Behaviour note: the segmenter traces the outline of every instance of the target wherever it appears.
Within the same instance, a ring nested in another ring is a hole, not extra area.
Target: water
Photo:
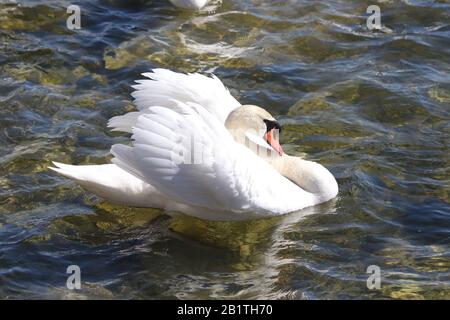
[[[225,0],[223,5],[208,12],[195,13],[179,11],[165,1],[78,1],[82,14],[82,30],[70,31],[66,27],[68,1],[0,1],[0,298],[151,298],[274,298],[319,299],[337,298],[450,299],[450,1],[301,1]],[[340,187],[339,198],[309,210],[267,220],[231,223],[214,223],[183,217],[173,219],[158,210],[111,206],[46,168],[53,161],[81,164],[98,164],[110,161],[109,146],[127,140],[126,136],[106,130],[107,118],[133,110],[130,94],[132,81],[155,66],[186,72],[215,72],[241,102],[263,106],[285,123],[282,140],[286,152],[321,162],[335,174]],[[381,6],[383,30],[377,32],[367,31],[365,9],[374,2]],[[79,265],[82,271],[82,290],[66,290],[67,265]],[[369,265],[380,266],[382,277],[381,290],[369,290],[366,285]]]

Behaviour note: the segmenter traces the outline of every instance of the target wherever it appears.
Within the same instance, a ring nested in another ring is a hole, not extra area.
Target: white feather
[[[303,190],[281,175],[267,163],[245,147],[235,142],[221,122],[197,104],[178,102],[177,107],[167,108],[161,107],[149,108],[150,114],[144,114],[139,117],[133,131],[133,147],[127,150],[127,155],[117,151],[117,145],[110,150],[116,158],[112,161],[126,171],[134,170],[148,183],[154,186],[169,198],[184,204],[220,211],[224,208],[235,213],[258,212],[259,215],[267,215],[280,214],[300,209],[313,204],[315,200],[313,195]],[[179,155],[179,151],[190,153],[192,146],[191,136],[194,132],[195,143],[202,150],[203,162],[194,164],[188,163]],[[161,130],[170,119],[172,127]],[[303,201],[291,201],[300,197]],[[159,125],[155,127],[155,121],[159,121]],[[131,163],[128,158],[136,159]]]
[[[206,4],[209,0],[170,0],[170,1],[174,6],[185,9],[194,9],[198,10],[205,6]]]
[[[49,168],[64,176],[72,179],[88,190],[105,199],[114,203],[130,205],[140,207],[156,207],[162,208],[168,200],[166,197],[150,185],[123,170],[114,164],[96,165],[69,165],[56,162],[53,162],[54,166]]]
[[[148,108],[153,106],[174,107],[177,105],[177,101],[185,103],[191,102],[199,104],[223,123],[226,119],[230,112],[241,105],[230,93],[220,80],[216,76],[209,77],[199,74],[187,74],[177,73],[164,69],[155,69],[148,73],[142,74],[151,80],[141,80],[135,81],[139,84],[132,86],[136,90],[132,95],[135,99],[135,104],[140,112],[131,112],[124,115],[112,117],[107,125],[117,131],[131,132],[132,128],[135,124],[138,117],[142,114],[148,113]]]
[[[133,94],[138,111],[109,119],[109,127],[132,133],[132,146],[117,144],[112,146],[113,164],[86,166],[76,166],[54,163],[57,168],[50,168],[74,180],[90,191],[109,201],[133,206],[161,208],[170,211],[183,212],[190,215],[211,220],[240,220],[277,215],[301,209],[330,199],[336,196],[339,187],[331,173],[319,164],[288,156],[263,159],[247,147],[236,142],[224,125],[227,115],[240,105],[216,77],[211,78],[197,74],[178,74],[164,69],[157,69],[145,74],[151,80],[140,80]],[[268,145],[260,136],[246,136],[257,145],[267,149]],[[282,175],[282,171],[293,179],[294,183]],[[281,162],[290,165],[279,167]]]

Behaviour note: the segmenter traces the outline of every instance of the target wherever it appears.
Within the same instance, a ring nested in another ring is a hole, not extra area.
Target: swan
[[[199,10],[205,6],[209,0],[169,0],[174,6],[185,9],[195,10]]]
[[[71,165],[54,162],[53,170],[64,176],[72,179],[89,191],[111,202],[130,206],[159,208],[171,213],[184,213],[198,218],[210,220],[246,220],[281,215],[325,202],[335,197],[338,192],[338,185],[333,175],[321,164],[285,154],[279,142],[278,135],[281,126],[269,112],[257,106],[240,104],[216,76],[177,73],[166,69],[154,69],[150,72],[142,74],[146,79],[136,81],[132,95],[138,110],[109,119],[108,126],[114,131],[131,133],[131,145],[115,144],[110,151],[114,157],[110,164],[96,165]]]

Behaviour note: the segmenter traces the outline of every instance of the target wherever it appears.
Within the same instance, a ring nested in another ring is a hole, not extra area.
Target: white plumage
[[[226,119],[230,112],[241,105],[229,92],[228,90],[218,78],[212,75],[212,78],[197,74],[185,74],[177,73],[164,69],[155,69],[150,73],[142,74],[149,79],[135,81],[139,84],[132,86],[136,91],[131,94],[135,99],[135,104],[139,112],[131,112],[124,115],[111,118],[107,125],[117,131],[131,132],[131,128],[136,122],[138,116],[148,112],[148,107],[152,106],[171,107],[177,105],[178,102],[195,102],[202,106],[223,123]]]
[[[143,75],[151,80],[138,80],[133,95],[138,111],[112,118],[108,125],[114,129],[132,133],[132,146],[117,144],[112,146],[113,164],[97,166],[72,166],[55,163],[57,172],[75,180],[87,189],[108,200],[133,206],[162,208],[167,210],[180,211],[197,217],[214,220],[231,220],[273,216],[301,209],[334,198],[337,193],[337,184],[331,173],[319,164],[284,155],[271,158],[261,157],[245,146],[237,142],[224,124],[229,115],[238,110],[248,111],[253,120],[264,125],[263,118],[260,122],[257,114],[250,113],[251,107],[242,106],[230,94],[218,78],[194,74],[181,74],[161,69]],[[267,112],[262,111],[263,116],[271,117]],[[244,126],[250,122],[242,120]]]
[[[198,10],[202,8],[206,5],[209,0],[170,0],[170,1],[174,6],[185,9],[191,9]]]

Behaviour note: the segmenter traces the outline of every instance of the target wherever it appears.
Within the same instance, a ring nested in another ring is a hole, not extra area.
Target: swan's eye
[[[266,124],[267,130],[266,132],[268,132],[272,130],[273,129],[277,129],[280,134],[282,130],[282,128],[280,124],[276,121],[274,120],[263,119],[264,123]]]

